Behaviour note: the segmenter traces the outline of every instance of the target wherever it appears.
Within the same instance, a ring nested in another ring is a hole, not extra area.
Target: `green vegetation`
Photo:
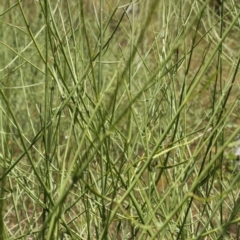
[[[2,0],[0,11],[0,185],[0,239],[143,239],[239,239],[240,175],[235,163],[234,141],[239,133],[239,63],[240,11],[237,1],[227,0],[222,4],[218,1],[192,0],[153,0],[137,1],[115,0],[41,0],[37,1],[23,0]]]

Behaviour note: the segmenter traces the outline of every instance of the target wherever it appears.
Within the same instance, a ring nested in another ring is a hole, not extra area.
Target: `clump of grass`
[[[230,156],[230,146],[239,133],[238,98],[238,78],[239,58],[234,45],[238,38],[239,7],[229,0],[215,7],[209,1],[146,1],[142,2],[106,1],[93,2],[85,1],[35,1],[18,1],[6,1],[1,10],[1,47],[0,129],[1,133],[0,196],[0,239],[199,239],[238,238],[239,207],[238,172],[228,170],[226,156]]]

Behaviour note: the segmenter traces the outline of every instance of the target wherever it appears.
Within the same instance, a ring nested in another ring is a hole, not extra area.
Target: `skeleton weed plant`
[[[0,9],[0,149],[0,239],[177,239],[239,239],[239,171],[227,171],[231,159],[230,148],[239,132],[239,104],[238,99],[239,85],[239,6],[236,1],[166,0],[125,1],[121,0],[96,1],[78,0],[41,0],[37,1],[3,0]],[[236,150],[232,155],[235,160],[239,153],[239,145]]]

